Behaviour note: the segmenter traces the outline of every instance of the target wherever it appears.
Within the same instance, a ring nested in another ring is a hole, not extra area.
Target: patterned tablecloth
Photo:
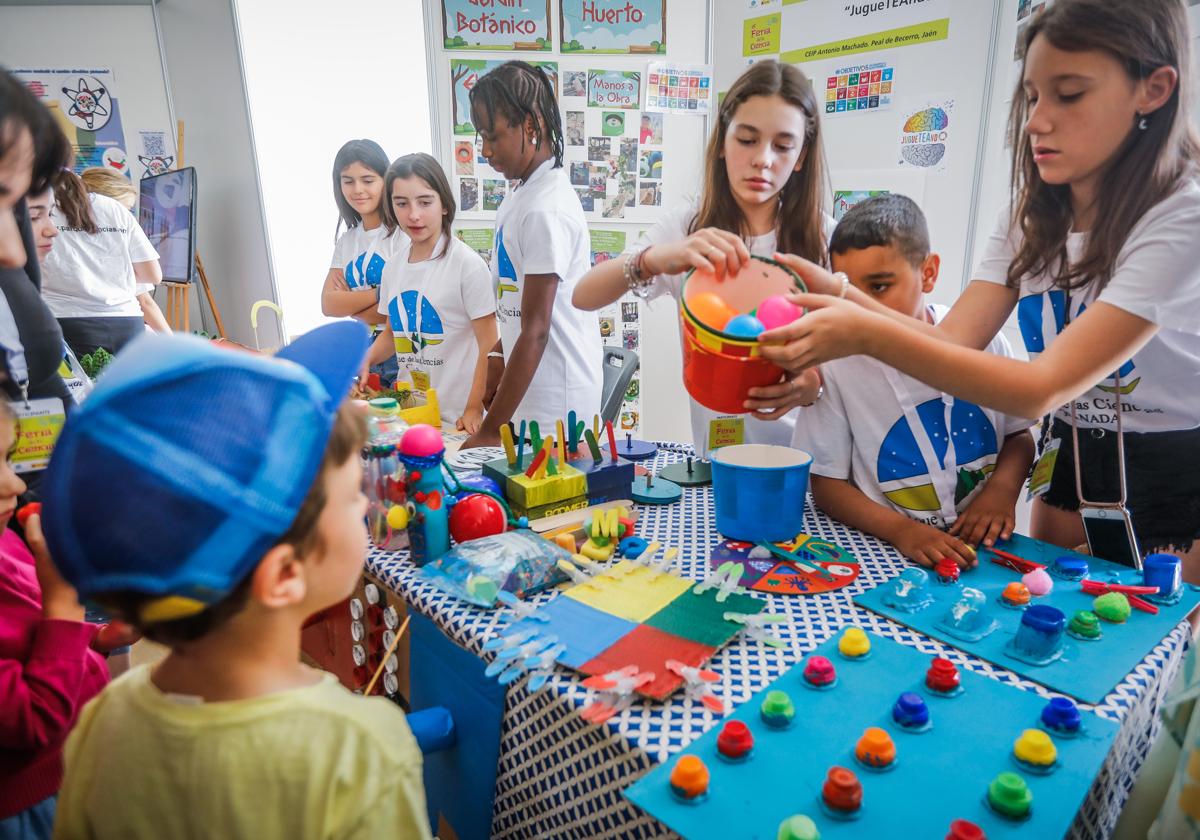
[[[574,674],[560,669],[538,693],[528,692],[525,678],[511,685],[507,693],[494,804],[493,837],[505,838],[622,837],[640,838],[672,836],[671,831],[621,797],[621,790],[718,723],[719,717],[677,694],[669,703],[640,702],[599,728],[582,721],[577,714],[590,697]],[[1038,685],[853,605],[850,598],[903,570],[907,562],[888,544],[829,519],[813,508],[809,498],[804,531],[849,549],[863,563],[859,578],[843,590],[815,596],[770,597],[768,611],[785,614],[791,620],[774,631],[787,645],[777,650],[740,637],[716,654],[710,666],[723,676],[718,692],[731,707],[743,703],[846,624],[855,624],[929,653],[948,657],[961,666],[1048,697],[1052,694]],[[1157,711],[1180,663],[1188,635],[1183,623],[1157,646],[1095,711],[1122,724],[1119,735],[1072,828],[1071,837],[1108,837],[1158,728]],[[460,646],[482,656],[482,644],[497,631],[497,614],[462,603],[420,580],[404,553],[371,552],[367,567]],[[681,504],[640,508],[639,534],[681,549],[675,568],[697,581],[707,573],[709,550],[721,539],[715,530],[711,487],[685,489]],[[654,469],[681,459],[688,448],[662,443]],[[554,596],[545,592],[534,600],[540,603]]]

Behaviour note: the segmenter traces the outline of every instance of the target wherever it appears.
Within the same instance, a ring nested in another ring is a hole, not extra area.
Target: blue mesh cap
[[[175,595],[209,604],[220,600],[248,574],[291,525],[319,469],[337,411],[363,361],[368,345],[368,331],[358,322],[343,321],[312,330],[272,357],[225,349],[193,336],[148,334],[129,344],[105,372],[91,395],[68,417],[42,483],[45,536],[57,567],[84,599],[109,591],[131,590],[157,596]]]

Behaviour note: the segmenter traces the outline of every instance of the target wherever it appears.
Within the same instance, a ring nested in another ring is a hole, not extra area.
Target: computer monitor
[[[140,185],[139,223],[158,253],[164,281],[189,284],[194,279],[196,178],[194,167],[188,167],[141,179]]]

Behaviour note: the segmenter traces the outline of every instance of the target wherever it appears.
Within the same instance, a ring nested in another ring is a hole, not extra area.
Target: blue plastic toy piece
[[[1180,602],[1183,594],[1180,559],[1173,555],[1162,553],[1153,553],[1146,557],[1143,564],[1143,585],[1158,587],[1159,593],[1148,597],[1155,602],[1170,605]]]
[[[622,557],[630,559],[636,559],[646,550],[648,543],[644,538],[634,536],[622,539],[618,544],[618,551]]]
[[[893,706],[892,713],[893,720],[898,724],[908,730],[919,731],[929,728],[930,724],[930,715],[927,705],[921,696],[913,692],[903,692]]]
[[[1089,573],[1089,566],[1087,560],[1081,557],[1070,555],[1066,555],[1058,557],[1050,567],[1048,572],[1053,576],[1065,580],[1075,581],[1083,579]]]
[[[886,605],[903,612],[917,612],[926,608],[934,600],[929,588],[930,576],[924,569],[913,567],[906,569],[890,582],[891,588],[885,592],[883,598]]]
[[[1082,724],[1081,714],[1075,703],[1066,697],[1055,697],[1050,700],[1042,710],[1040,718],[1043,725],[1054,732],[1061,734],[1076,734],[1080,731]]]
[[[981,591],[972,587],[963,587],[957,600],[935,625],[939,629],[956,638],[966,641],[975,642],[981,640],[996,629],[997,623],[987,612],[987,598]]]
[[[1045,665],[1061,657],[1063,650],[1063,636],[1066,625],[1066,615],[1060,610],[1047,604],[1032,604],[1023,613],[1016,634],[1006,646],[1005,651],[1008,655],[1030,664]]]

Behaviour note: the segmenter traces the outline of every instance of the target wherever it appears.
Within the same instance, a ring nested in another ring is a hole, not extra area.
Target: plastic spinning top
[[[921,729],[927,727],[931,721],[927,706],[922,698],[914,692],[906,692],[901,694],[893,706],[892,715],[896,723],[907,729]]]
[[[1057,756],[1056,747],[1048,734],[1040,729],[1025,729],[1014,743],[1013,754],[1018,761],[1036,768],[1047,769],[1053,766]]]
[[[941,657],[935,657],[926,673],[926,685],[929,689],[941,693],[949,693],[957,691],[960,687],[960,676],[957,668],[951,660]]]
[[[760,708],[760,713],[764,723],[774,728],[784,728],[790,724],[795,714],[793,703],[787,693],[779,690],[772,690],[767,693]]]
[[[701,486],[712,484],[712,472],[710,463],[689,456],[684,462],[676,462],[665,467],[659,472],[659,476],[683,487]]]
[[[896,755],[895,745],[890,735],[884,729],[877,727],[867,728],[856,744],[855,753],[857,760],[867,766],[879,769],[888,767],[895,761]]]
[[[870,653],[871,645],[869,637],[861,627],[851,626],[844,630],[839,640],[838,646],[839,654],[847,659],[859,659]]]
[[[709,772],[705,764],[699,757],[692,755],[684,755],[678,759],[670,774],[669,780],[672,791],[678,796],[687,800],[693,800],[704,795],[707,791],[709,783]]]
[[[812,656],[807,660],[803,672],[804,680],[812,686],[820,688],[831,687],[836,681],[836,672],[832,663],[828,658],[821,656]]]
[[[1027,605],[1031,599],[1031,595],[1027,586],[1023,583],[1015,581],[1007,584],[1001,595],[1001,599],[1004,604],[1015,607],[1021,607]]]
[[[1019,774],[1012,772],[1002,772],[988,785],[987,798],[989,805],[1000,815],[1014,819],[1024,819],[1029,813],[1032,806],[1032,793],[1024,779]]]
[[[754,741],[753,736],[746,724],[737,720],[727,721],[718,736],[717,743],[718,752],[725,758],[736,760],[744,758],[752,751]]]
[[[682,493],[681,488],[676,484],[660,477],[656,478],[651,472],[638,477],[633,481],[631,493],[632,500],[641,504],[669,504],[680,500]]]
[[[1124,623],[1129,617],[1131,613],[1131,607],[1128,599],[1124,593],[1116,592],[1111,592],[1098,596],[1093,603],[1093,612],[1101,619],[1114,623]]]
[[[1077,733],[1081,729],[1082,722],[1080,713],[1074,702],[1064,697],[1056,697],[1051,699],[1043,709],[1040,716],[1042,724],[1056,732],[1071,734]]]
[[[780,825],[775,840],[820,840],[820,834],[813,820],[805,815],[794,815],[784,820]]]
[[[845,814],[851,814],[858,811],[862,805],[862,786],[857,777],[851,770],[837,766],[830,768],[822,788],[822,798],[825,805],[834,812]]]

